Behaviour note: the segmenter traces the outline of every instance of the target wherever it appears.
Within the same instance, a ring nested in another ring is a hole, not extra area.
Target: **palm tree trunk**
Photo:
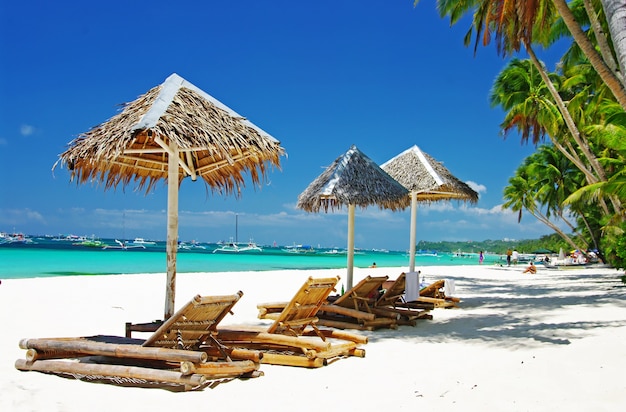
[[[546,217],[542,213],[530,210],[527,209],[529,213],[556,232],[562,238],[571,246],[575,249],[582,250],[588,249],[586,243],[583,248],[576,244],[573,239],[564,232],[557,226]]]
[[[537,57],[531,45],[525,44],[528,53],[533,63],[538,69],[543,80],[546,84],[560,111],[569,131],[587,160],[592,167],[596,174],[593,178],[595,182],[600,181],[606,181],[606,175],[603,168],[599,163],[596,157],[590,150],[588,142],[581,135],[573,119],[561,97],[549,77],[544,67]],[[580,168],[579,164],[575,165]],[[586,172],[582,169],[583,173]]]
[[[622,0],[601,0],[601,1],[609,27],[609,31],[611,36],[618,61],[620,70],[622,74],[622,80],[624,83],[624,70],[626,67],[626,3]]]
[[[583,172],[589,185],[600,181],[607,182],[606,173],[591,150],[586,139],[582,137],[573,119],[561,97],[548,75],[543,65],[537,57],[531,45],[524,43],[526,49],[533,64],[535,65],[561,113],[569,131],[587,160],[592,167],[596,174],[594,175],[584,164],[578,157],[573,155],[559,144],[553,136],[549,135],[551,140],[557,149],[563,153],[577,168]],[[616,213],[621,214],[621,203],[612,198],[611,200]],[[605,215],[610,213],[605,203],[600,203]]]
[[[599,20],[596,12],[591,1],[592,0],[583,0],[584,7],[589,18],[593,32],[595,33],[595,37],[602,57],[608,66],[624,85],[623,69],[621,70],[613,55],[611,48],[607,40],[607,36]]]
[[[613,73],[596,50],[594,46],[584,33],[567,4],[566,0],[552,0],[552,1],[572,35],[573,38],[604,82],[611,91],[621,106],[626,110],[626,89],[622,83]],[[609,0],[602,0],[608,3],[612,1]],[[621,0],[614,0],[613,2],[617,3]]]

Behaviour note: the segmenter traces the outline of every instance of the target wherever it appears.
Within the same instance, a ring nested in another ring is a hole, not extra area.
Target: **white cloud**
[[[20,126],[20,134],[23,136],[28,136],[32,135],[35,131],[35,129],[33,126],[24,124]]]
[[[472,181],[467,181],[466,184],[475,191],[479,193],[485,193],[488,191],[487,190],[486,186],[477,183]]]

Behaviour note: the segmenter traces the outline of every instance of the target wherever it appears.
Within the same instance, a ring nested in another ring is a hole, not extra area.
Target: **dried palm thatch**
[[[298,196],[297,207],[309,212],[317,212],[321,209],[325,211],[339,209],[344,205],[348,205],[347,286],[349,290],[353,285],[354,247],[354,215],[356,206],[364,208],[370,205],[378,205],[381,209],[386,208],[394,211],[406,208],[409,203],[408,190],[390,176],[368,157],[353,145],[347,152],[339,157]]]
[[[168,213],[166,250],[167,258],[166,298],[164,319],[168,319],[174,312],[177,243],[178,235],[178,189],[182,180],[187,176],[196,181],[199,175],[210,189],[225,194],[239,194],[244,182],[243,172],[249,172],[253,183],[259,185],[266,174],[268,165],[280,167],[279,158],[286,153],[277,140],[217,100],[176,74],[171,74],[164,83],[152,89],[134,101],[125,105],[120,113],[73,140],[53,167],[66,165],[78,184],[93,181],[104,183],[105,190],[134,183],[139,190],[151,191],[159,180],[166,180],[168,187]]]
[[[440,163],[414,145],[414,146],[383,164],[380,167],[411,192],[417,192],[419,201],[433,201],[454,199],[476,203],[479,195],[465,183],[456,178]]]
[[[249,172],[253,183],[258,185],[265,176],[268,164],[280,167],[279,157],[285,154],[280,142],[214,98],[177,75],[173,73],[165,82],[124,106],[121,112],[70,142],[67,150],[61,154],[53,169],[60,163],[67,166],[71,173],[71,178],[79,183],[97,181],[104,183],[105,189],[117,187],[120,183],[124,186],[134,182],[139,190],[150,192],[158,181],[168,177],[168,157],[173,147],[177,148],[179,169],[178,182],[188,175],[195,181],[199,175],[212,190],[227,194],[239,194],[239,188],[244,185],[243,172]]]
[[[381,168],[388,173],[410,191],[411,208],[410,241],[409,250],[410,254],[409,271],[413,273],[415,269],[416,225],[417,202],[431,202],[445,200],[458,200],[473,203],[478,202],[478,194],[465,183],[455,177],[440,163],[414,145],[414,146],[383,164]]]
[[[380,167],[353,145],[346,153],[340,156],[298,196],[297,207],[310,212],[317,212],[321,209],[328,213],[328,210],[340,209],[342,205],[355,205],[364,208],[370,205],[377,205],[382,209],[400,210],[406,208],[409,204],[408,191],[384,171]]]

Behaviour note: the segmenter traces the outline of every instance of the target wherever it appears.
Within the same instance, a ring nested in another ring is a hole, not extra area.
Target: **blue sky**
[[[166,185],[159,185],[152,194],[137,193],[130,187],[105,192],[99,185],[75,185],[65,170],[51,168],[70,140],[116,114],[120,104],[132,101],[176,72],[280,140],[288,155],[260,189],[248,182],[239,199],[211,193],[201,182],[184,181],[180,190],[180,239],[213,242],[235,236],[235,214],[240,242],[253,238],[258,243],[288,245],[298,243],[345,248],[347,233],[347,209],[332,213],[310,214],[295,208],[298,195],[330,164],[353,144],[380,165],[415,144],[443,164],[457,177],[471,185],[481,196],[476,206],[454,202],[419,206],[417,240],[528,239],[551,232],[528,215],[518,224],[516,214],[500,210],[503,188],[523,159],[535,149],[523,146],[515,135],[505,140],[498,134],[503,112],[489,107],[488,94],[494,79],[506,63],[490,46],[476,53],[462,45],[467,23],[452,27],[436,13],[434,1],[423,1],[415,8],[412,0],[279,1],[106,1],[0,1],[0,230],[53,235],[72,233],[97,237],[166,239]],[[355,245],[362,248],[408,249],[410,209],[396,213],[372,207],[356,212]]]

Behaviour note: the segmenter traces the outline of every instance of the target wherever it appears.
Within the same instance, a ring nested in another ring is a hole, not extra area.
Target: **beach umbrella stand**
[[[157,182],[165,180],[167,184],[167,201],[166,282],[164,319],[170,318],[174,312],[175,302],[176,269],[178,234],[178,190],[183,179],[189,177],[194,181],[200,177],[211,190],[218,193],[238,195],[244,181],[243,174],[249,171],[253,184],[260,186],[270,166],[280,167],[280,159],[285,153],[279,141],[219,101],[176,74],[172,74],[162,83],[123,107],[120,113],[79,136],[68,144],[69,148],[61,154],[53,167],[68,166],[70,178],[79,184],[96,181],[104,184],[105,190],[134,183],[138,189],[150,194]]]
[[[410,194],[411,212],[410,226],[409,267],[410,272],[415,272],[415,263],[418,202],[434,202],[446,200],[456,200],[474,203],[478,202],[478,194],[465,183],[456,178],[440,163],[414,145],[408,149],[381,165],[381,168],[408,190]]]
[[[401,210],[408,206],[408,191],[384,171],[380,167],[353,145],[347,152],[340,156],[300,194],[298,198],[297,207],[308,212],[315,212],[339,209],[344,205],[348,207],[347,262],[347,270],[346,289],[353,287],[355,212],[357,206],[364,208],[370,205],[376,205],[382,209]]]

